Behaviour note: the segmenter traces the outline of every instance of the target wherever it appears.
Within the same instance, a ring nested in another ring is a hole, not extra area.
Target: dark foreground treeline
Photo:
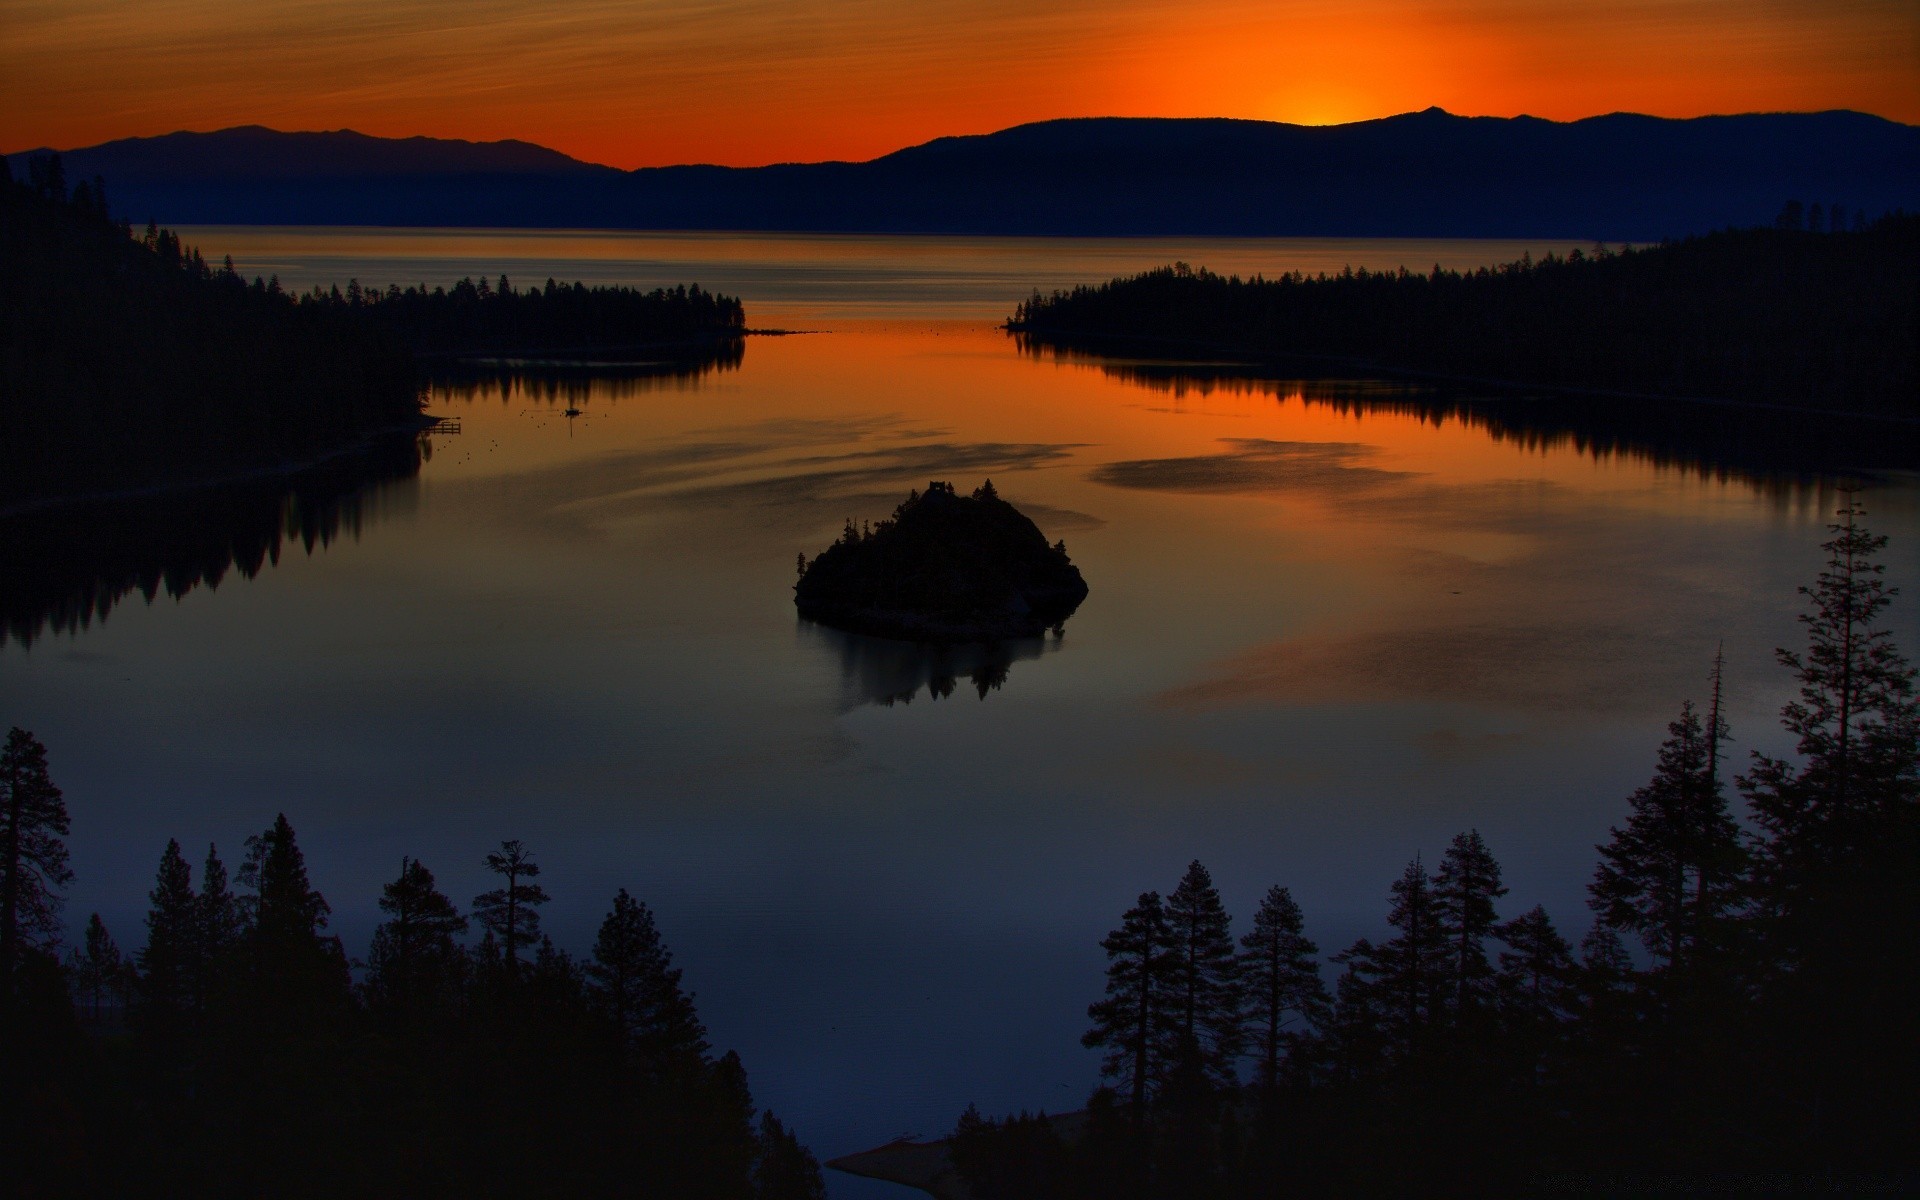
[[[484,859],[499,881],[462,915],[422,863],[406,859],[378,902],[387,919],[376,929],[357,985],[286,817],[252,839],[233,877],[212,846],[197,881],[177,841],[167,844],[154,885],[142,949],[124,956],[97,914],[63,962],[54,955],[59,889],[71,879],[63,844],[67,815],[38,740],[15,728],[0,759],[0,844],[8,848],[0,881],[0,1113],[8,1194],[25,1197],[528,1197],[664,1196],[746,1200],[808,1200],[824,1195],[815,1159],[770,1112],[758,1121],[738,1055],[715,1055],[647,906],[620,890],[588,956],[577,959],[540,934],[540,867],[523,844],[510,840]],[[471,947],[460,944],[471,923],[483,931]]]
[[[555,283],[518,291],[508,281],[464,280],[452,288],[322,289],[288,295],[275,280],[241,278],[229,261],[214,267],[170,232],[150,225],[141,237],[110,217],[101,180],[68,186],[57,154],[33,159],[28,180],[14,181],[0,162],[0,506],[198,481],[256,470],[279,469],[336,453],[379,432],[421,424],[416,355],[645,355],[668,370],[738,360],[745,319],[741,301],[691,286],[651,290]]]
[[[372,432],[420,422],[413,363],[404,347],[341,312],[297,302],[258,281],[250,285],[229,270],[215,270],[170,233],[152,229],[141,239],[110,218],[99,182],[67,188],[56,158],[45,158],[25,183],[0,177],[0,465],[0,508],[22,501],[172,483],[307,460],[361,440]]]
[[[1181,264],[1022,302],[1008,326],[1046,341],[1150,341],[1245,354],[1324,356],[1373,367],[1548,386],[1760,403],[1909,417],[1920,413],[1920,215],[1894,214],[1844,232],[1815,232],[1792,205],[1776,228],[1727,231],[1638,249],[1578,251],[1468,272],[1344,271],[1339,276],[1223,277]]]
[[[1168,896],[1145,892],[1106,940],[1108,985],[1083,1042],[1105,1052],[1103,1085],[1084,1116],[986,1121],[969,1108],[950,1148],[976,1199],[1328,1195],[1648,1194],[1667,1191],[1896,1192],[1920,1186],[1920,1034],[1920,709],[1913,671],[1877,619],[1891,598],[1874,557],[1885,541],[1866,534],[1849,505],[1810,597],[1807,650],[1779,655],[1800,685],[1781,718],[1798,743],[1794,760],[1756,755],[1732,783],[1747,804],[1744,828],[1730,810],[1718,664],[1705,714],[1683,704],[1649,782],[1630,797],[1588,887],[1595,923],[1576,952],[1542,908],[1502,914],[1501,868],[1477,831],[1456,836],[1435,868],[1417,856],[1391,886],[1387,937],[1361,940],[1331,957],[1338,971],[1330,991],[1300,909],[1284,886],[1270,889],[1237,945],[1219,895],[1197,861]]]

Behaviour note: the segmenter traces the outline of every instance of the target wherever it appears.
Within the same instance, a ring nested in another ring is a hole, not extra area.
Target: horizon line
[[[731,170],[750,170],[764,167],[871,163],[901,152],[944,141],[983,138],[1033,126],[1088,121],[1167,122],[1226,122],[1310,129],[1329,129],[1372,124],[1410,117],[1436,115],[1465,120],[1532,121],[1556,125],[1572,125],[1624,116],[1665,123],[1763,116],[1802,116],[1845,115],[1860,116],[1910,128],[1920,127],[1882,115],[1851,108],[1700,113],[1682,118],[1620,109],[1561,121],[1525,113],[1509,115],[1457,113],[1434,104],[1425,108],[1348,121],[1322,122],[1285,121],[1268,118],[1227,116],[1129,116],[1101,114],[1039,118],[981,132],[942,134],[895,148],[866,159],[784,159],[746,165],[696,161],[650,164],[628,168],[581,158],[545,144],[518,137],[479,139],[419,133],[399,135],[373,134],[345,126],[335,129],[282,129],[256,122],[205,129],[177,129],[157,134],[132,134],[82,146],[58,148],[43,145],[0,153],[5,158],[44,153],[65,154],[81,153],[124,142],[153,141],[176,137],[208,137],[228,133],[257,130],[281,136],[329,136],[348,135],[384,142],[426,141],[479,147],[512,145],[528,147],[562,157],[573,163],[626,173],[682,167],[708,167]]]

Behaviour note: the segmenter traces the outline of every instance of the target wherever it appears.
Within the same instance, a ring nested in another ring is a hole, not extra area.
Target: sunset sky
[[[1920,5],[1904,0],[1344,0],[690,0],[0,0],[8,67],[0,75],[0,149],[71,148],[120,137],[246,124],[478,139],[520,138],[621,167],[697,161],[733,164],[867,158],[944,134],[981,133],[1031,120],[1084,115],[1230,116],[1316,123],[1351,121],[1439,105],[1457,113],[1575,118],[1624,109],[1678,117],[1721,112],[1850,108],[1920,123]]]

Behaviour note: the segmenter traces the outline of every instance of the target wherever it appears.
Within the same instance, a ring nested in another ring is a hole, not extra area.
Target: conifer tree
[[[1583,989],[1591,995],[1611,995],[1627,990],[1632,984],[1635,974],[1632,960],[1616,932],[1603,924],[1596,923],[1582,939],[1580,971]]]
[[[1753,877],[1765,1043],[1775,1054],[1772,1073],[1779,1086],[1804,1099],[1814,1142],[1838,1140],[1845,1158],[1866,1161],[1905,1161],[1920,1113],[1912,1081],[1920,1069],[1920,1044],[1911,1035],[1914,1012],[1920,1008],[1920,941],[1915,940],[1913,915],[1920,907],[1920,710],[1913,669],[1879,620],[1895,596],[1876,558],[1887,542],[1863,528],[1860,507],[1849,497],[1831,531],[1826,568],[1806,594],[1813,610],[1801,616],[1809,637],[1805,653],[1778,652],[1800,683],[1798,696],[1781,709],[1782,725],[1795,736],[1798,761],[1757,755],[1741,784],[1760,832]]]
[[[1510,1020],[1523,1026],[1545,1026],[1564,1019],[1569,1013],[1575,966],[1569,944],[1559,935],[1544,907],[1537,905],[1525,913],[1496,927],[1492,933],[1509,948],[1499,953],[1500,969],[1497,985],[1502,1008]]]
[[[1412,1057],[1421,1050],[1426,1030],[1443,1015],[1451,975],[1452,951],[1440,918],[1430,879],[1418,855],[1391,888],[1393,901],[1388,920],[1400,933],[1379,948],[1374,957],[1378,981],[1393,1040],[1403,1057]]]
[[[50,778],[45,747],[29,732],[14,726],[0,751],[0,1004],[10,1003],[14,988],[15,971],[25,950],[58,941],[60,889],[72,880],[64,839],[70,828],[62,793]]]
[[[215,978],[222,964],[239,940],[243,926],[237,900],[229,889],[227,872],[214,844],[210,843],[196,903],[197,927],[194,993],[196,1004],[205,1006],[213,991]]]
[[[1453,1008],[1457,1014],[1464,1014],[1489,994],[1493,973],[1483,944],[1498,922],[1494,902],[1508,891],[1501,883],[1500,867],[1476,829],[1455,836],[1432,883],[1433,905],[1437,927],[1447,943]]]
[[[484,862],[488,869],[506,878],[506,885],[478,895],[471,901],[474,914],[486,929],[496,934],[505,957],[508,975],[513,978],[519,974],[519,954],[522,947],[535,944],[539,931],[538,907],[550,898],[539,885],[521,881],[538,877],[540,869],[531,852],[517,839],[502,841],[500,849],[487,855]]]
[[[70,961],[76,993],[87,1001],[90,1018],[98,1023],[102,1015],[103,1001],[120,999],[124,994],[127,965],[121,951],[97,912],[90,916],[84,935],[83,950],[73,953]]]
[[[1589,890],[1589,905],[1607,927],[1638,933],[1649,950],[1670,969],[1679,966],[1735,900],[1735,882],[1740,854],[1737,829],[1718,790],[1713,761],[1718,737],[1709,737],[1691,703],[1687,701],[1660,750],[1655,776],[1628,799],[1631,810],[1626,829],[1614,828],[1609,843],[1599,847],[1602,859]]]
[[[637,1050],[645,1060],[657,1065],[679,1063],[704,1057],[709,1048],[691,1000],[680,988],[681,970],[671,967],[671,955],[660,938],[651,910],[621,889],[601,926],[585,973],[597,1005],[621,1033],[623,1046]]]
[[[1179,1030],[1177,1000],[1169,983],[1175,949],[1159,892],[1142,892],[1135,906],[1124,914],[1122,924],[1100,943],[1108,956],[1106,996],[1087,1009],[1094,1026],[1081,1038],[1083,1046],[1107,1050],[1102,1066],[1102,1077],[1117,1079],[1129,1089],[1134,1120],[1141,1124],[1163,1075],[1164,1049]]]
[[[1304,935],[1303,914],[1286,887],[1273,886],[1264,897],[1248,934],[1240,940],[1239,973],[1247,1002],[1243,1016],[1257,1062],[1257,1077],[1261,1088],[1272,1089],[1278,1085],[1282,1063],[1293,1059],[1315,1028],[1328,1018],[1330,1001],[1319,970],[1317,945]]]
[[[142,1000],[151,1013],[162,1017],[184,1013],[193,1008],[195,983],[198,975],[198,910],[189,867],[176,840],[170,839],[160,862],[146,920],[147,944],[138,956],[142,977]]]
[[[770,1111],[763,1114],[756,1140],[755,1157],[751,1178],[754,1200],[825,1200],[825,1189],[819,1165],[813,1154]]]
[[[452,1001],[458,987],[462,955],[454,939],[469,926],[446,895],[437,890],[432,873],[419,861],[403,857],[400,877],[384,886],[379,907],[389,918],[376,928],[368,958],[367,995],[372,1006],[413,1015],[423,1014]]]
[[[324,934],[331,908],[321,894],[312,888],[294,830],[283,813],[278,815],[272,828],[248,839],[249,856],[238,877],[241,885],[252,889],[252,919],[244,942],[256,1002],[275,1004],[336,1003],[346,998],[348,983],[346,960],[338,939]]]
[[[1380,952],[1370,939],[1362,937],[1343,951],[1332,956],[1332,961],[1343,969],[1337,980],[1331,1020],[1324,1038],[1336,1077],[1349,1083],[1372,1075],[1385,1068],[1387,1052],[1386,1017],[1380,982]]]
[[[1894,849],[1893,870],[1912,870],[1897,859],[1914,851],[1916,812],[1920,807],[1920,705],[1915,698],[1915,673],[1878,619],[1898,592],[1884,583],[1884,565],[1874,560],[1888,541],[1862,526],[1863,509],[1849,497],[1824,546],[1829,558],[1814,587],[1801,587],[1813,610],[1800,616],[1810,642],[1804,654],[1781,649],[1776,655],[1800,680],[1799,696],[1781,709],[1782,725],[1796,738],[1799,763],[1756,754],[1751,771],[1739,781],[1764,836],[1756,869],[1777,951],[1790,965],[1821,937],[1816,911],[1860,890],[1862,866],[1885,861]]]
[[[1168,969],[1180,1028],[1169,1056],[1192,1055],[1205,1081],[1215,1087],[1231,1087],[1242,1038],[1241,1002],[1236,958],[1229,917],[1205,867],[1195,859],[1165,903],[1165,916],[1175,950]]]

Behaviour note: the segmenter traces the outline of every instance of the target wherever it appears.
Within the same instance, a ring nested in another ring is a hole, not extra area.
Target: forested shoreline
[[[688,364],[737,361],[746,320],[740,300],[686,285],[652,290],[556,283],[517,291],[508,280],[463,280],[452,287],[364,289],[357,283],[290,294],[274,279],[244,279],[229,260],[214,266],[171,232],[150,224],[141,236],[111,216],[104,180],[67,183],[58,155],[35,158],[24,181],[0,168],[0,510],[77,498],[197,485],[300,466],[425,427],[419,359],[475,355],[647,355]]]
[[[1101,284],[1034,296],[1018,305],[1006,328],[1043,345],[1154,345],[1251,356],[1306,356],[1368,369],[1587,391],[1744,403],[1920,419],[1920,363],[1920,216],[1894,213],[1869,223],[1789,205],[1774,228],[1732,230],[1639,248],[1579,250],[1470,271],[1346,270],[1337,275],[1226,278],[1182,263]]]
[[[1436,866],[1417,855],[1389,888],[1388,934],[1330,954],[1331,987],[1301,908],[1283,885],[1271,888],[1240,940],[1204,866],[1194,861],[1171,893],[1145,892],[1102,943],[1108,958],[1106,997],[1091,1006],[1084,1044],[1104,1052],[1103,1085],[1064,1131],[1042,1113],[987,1120],[970,1107],[947,1144],[952,1163],[977,1200],[1050,1197],[1235,1200],[1282,1195],[1642,1194],[1670,1189],[1890,1193],[1920,1186],[1915,1015],[1920,1006],[1920,710],[1913,669],[1880,619],[1892,598],[1876,557],[1884,548],[1850,502],[1833,528],[1824,571],[1805,593],[1807,649],[1778,655],[1800,686],[1780,715],[1797,757],[1754,755],[1740,772],[1731,760],[1719,661],[1713,662],[1704,707],[1682,703],[1647,784],[1630,795],[1587,887],[1594,923],[1575,950],[1543,907],[1501,913],[1501,866],[1477,830],[1456,835]],[[1727,803],[1730,787],[1746,803],[1743,821]]]

